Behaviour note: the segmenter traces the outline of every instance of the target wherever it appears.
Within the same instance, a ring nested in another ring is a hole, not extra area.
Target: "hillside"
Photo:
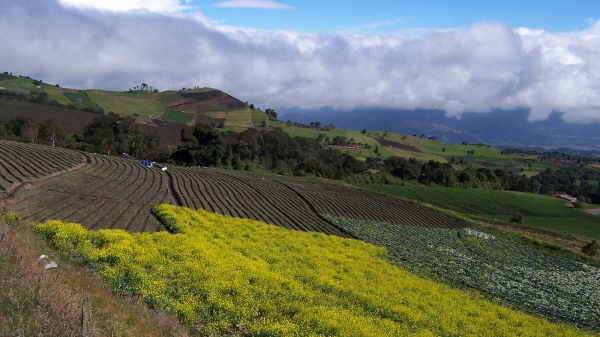
[[[188,240],[199,242],[201,236],[181,222],[184,217],[157,212],[155,206],[163,203],[185,206],[192,209],[207,210],[194,216],[181,208],[177,211],[196,220],[206,216],[222,226],[232,223],[231,230],[240,229],[240,237],[246,237],[242,229],[246,224],[228,217],[260,221],[253,233],[280,233],[277,236],[291,235],[294,242],[306,241],[312,251],[318,247],[327,247],[330,243],[320,242],[320,237],[329,242],[341,240],[333,237],[361,239],[387,248],[392,255],[387,258],[393,265],[378,265],[377,272],[396,273],[400,270],[429,278],[462,289],[455,282],[461,279],[450,270],[434,272],[435,278],[430,275],[432,265],[423,269],[423,261],[434,261],[426,257],[432,254],[439,257],[438,246],[456,250],[455,244],[448,240],[466,235],[475,235],[470,239],[462,238],[479,248],[473,240],[482,240],[491,236],[472,230],[475,227],[477,230],[487,230],[476,224],[457,220],[465,216],[354,188],[346,184],[325,179],[286,177],[220,169],[184,168],[171,165],[143,166],[136,160],[66,150],[37,145],[0,141],[0,177],[5,192],[0,204],[8,216],[17,216],[21,223],[49,222],[38,230],[60,254],[70,251],[67,255],[85,267],[86,259],[94,258],[90,247],[77,246],[83,235],[108,235],[106,239],[80,242],[98,242],[97,249],[117,249],[114,253],[121,255],[124,246],[105,246],[119,236],[115,244],[121,240],[171,241],[171,238],[183,239],[185,235],[191,235]],[[287,305],[277,299],[266,299],[253,303],[250,298],[243,299],[241,290],[232,285],[246,282],[236,276],[230,279],[233,283],[220,290],[182,283],[189,278],[177,278],[183,292],[175,297],[185,301],[173,307],[162,295],[147,290],[150,289],[131,282],[141,277],[162,284],[164,275],[147,265],[147,272],[126,280],[105,278],[114,291],[139,294],[152,307],[163,308],[177,315],[186,326],[200,319],[204,320],[206,331],[223,331],[240,325],[231,322],[243,322],[256,331],[275,331],[275,326],[270,323],[262,326],[251,314],[253,305],[266,305],[269,300],[276,307]],[[581,301],[574,298],[570,299],[577,306],[577,314],[562,315],[565,307],[549,309],[532,298],[525,300],[514,293],[518,287],[504,292],[494,292],[489,298],[506,304],[509,308],[519,308],[536,315],[567,323],[578,323],[580,326],[596,327],[596,316],[584,316]],[[399,313],[418,310],[408,303],[388,308],[390,302],[379,302],[375,305],[391,312],[383,317],[392,318],[396,325],[390,329],[413,329],[427,323],[427,329],[438,331],[457,328],[448,321],[438,325],[419,320],[417,317],[408,319]],[[595,277],[596,268],[547,254],[536,248],[521,246],[511,242],[511,254],[540,254],[535,261],[559,259],[563,270],[584,269],[586,273],[583,281],[585,284],[573,283],[568,286],[579,289],[594,286],[595,282],[584,281]],[[558,204],[548,201],[540,209],[542,202],[528,199],[511,198],[509,193],[505,203],[508,210],[522,204],[523,211],[530,215],[572,216]],[[358,295],[346,279],[336,279],[335,285],[328,281],[316,287],[324,292],[311,294],[315,298],[337,294],[331,301],[341,301],[341,304]],[[231,298],[246,303],[234,315],[224,302],[194,302],[193,298],[182,294],[190,292],[205,294],[209,298],[229,289],[238,295]],[[432,292],[443,292],[445,297],[450,290],[433,283],[425,284],[407,274],[398,274],[393,279],[412,280],[431,290],[427,294],[414,294],[424,299],[419,302],[430,302]],[[497,324],[511,326],[512,319],[522,322],[538,319],[508,310]],[[199,317],[184,308],[187,306],[211,305],[217,318]],[[443,206],[460,211],[485,214],[502,213],[505,208],[497,207],[492,209],[477,205],[477,210],[457,209],[448,204]],[[252,261],[264,258],[265,263],[275,266],[279,260],[274,260],[265,252],[243,253]],[[371,286],[377,287],[391,282],[386,276],[377,276],[374,284],[373,271],[356,271],[357,273],[369,273]],[[365,309],[367,317],[370,317],[371,304],[365,307],[348,307],[348,315],[358,315],[355,320],[364,320],[359,317]],[[471,276],[468,287],[488,294],[489,288]],[[569,327],[549,325],[544,334],[560,331],[559,335],[572,333]],[[211,235],[202,234],[202,237],[219,240],[220,237],[232,238],[232,235],[210,228]],[[551,291],[554,285],[537,286],[535,291],[542,291],[549,298],[562,296]],[[538,275],[546,270],[547,262],[526,268],[534,268],[523,275]],[[467,324],[472,331],[493,331],[496,328],[483,324]],[[257,246],[271,247],[268,234],[258,234]],[[218,246],[248,247],[248,243],[229,241],[215,244]],[[378,331],[383,323],[370,320],[364,331]],[[52,219],[81,223],[84,227],[63,226],[60,222],[52,222]],[[483,314],[479,308],[489,302],[473,304],[473,317]],[[349,219],[351,224],[368,224],[359,231],[338,219]],[[410,234],[401,240],[409,240],[399,246],[397,234],[405,231]],[[297,329],[307,322],[283,319]],[[419,247],[420,255],[395,248]],[[324,270],[314,277],[323,281],[332,271]],[[316,324],[318,330],[329,326],[329,329],[339,325],[324,322]],[[52,231],[74,230],[80,234],[50,234]],[[104,260],[88,260],[94,268],[101,268]],[[305,287],[302,284],[314,284],[315,281],[300,278],[297,287]],[[97,269],[103,277],[113,275],[108,269]],[[114,275],[132,275],[141,271],[122,271]],[[142,233],[130,238],[122,231],[113,231],[120,228],[130,233]],[[506,258],[505,253],[491,256],[484,260]],[[518,331],[524,335],[537,335],[532,329]],[[339,327],[331,330],[333,335],[345,335]],[[511,258],[520,269],[522,257]],[[286,273],[264,282],[293,276]],[[234,275],[220,270],[210,275]],[[339,243],[352,248],[354,240]],[[422,237],[428,237],[428,246],[422,246]],[[342,254],[342,250],[333,246],[329,250]],[[312,308],[323,305],[315,302],[308,305]],[[157,249],[166,252],[164,248],[150,248],[148,242],[145,249]],[[268,229],[270,223],[282,229]],[[481,241],[480,244],[497,245],[493,242]],[[133,250],[138,243],[125,245]],[[314,266],[317,259],[305,262]],[[218,276],[210,282],[222,282]],[[143,256],[144,254],[126,254],[126,256]],[[456,297],[466,295],[457,290]],[[226,216],[206,215],[212,212]],[[340,259],[335,258],[334,265],[339,265]],[[281,287],[278,283],[272,283],[271,287]],[[60,238],[72,238],[60,243]],[[270,319],[280,321],[279,315]],[[394,231],[381,226],[392,226]],[[353,277],[360,283],[361,276]],[[392,288],[405,286],[397,283]],[[300,269],[298,275],[307,274]],[[330,313],[335,309],[322,309]],[[475,251],[468,254],[482,255]],[[180,255],[177,259],[189,259]],[[454,257],[448,257],[444,261],[450,261]],[[364,262],[367,266],[376,262]],[[510,282],[526,282],[518,279]],[[164,294],[168,299],[173,294]],[[538,326],[545,321],[536,321]],[[175,243],[166,244],[174,248]],[[450,307],[442,311],[453,311]],[[345,273],[351,273],[347,266]],[[375,332],[365,334],[381,335]],[[74,245],[71,249],[64,245]],[[26,156],[19,155],[21,153],[30,154]],[[300,291],[306,295],[308,290]],[[357,289],[365,288],[360,284]],[[307,286],[314,290],[314,285]],[[459,301],[464,306],[464,299]],[[357,252],[348,254],[356,256]]]
[[[383,159],[392,156],[411,158],[424,162],[431,160],[442,162],[461,159],[473,166],[491,169],[501,168],[507,171],[519,171],[523,169],[523,174],[532,175],[547,169],[560,167],[552,163],[541,163],[537,155],[524,155],[520,154],[500,155],[501,149],[481,144],[481,139],[472,139],[477,145],[461,146],[428,139],[424,134],[419,133],[417,137],[406,134],[402,134],[378,130],[368,130],[366,134],[353,130],[347,130],[325,126],[313,127],[308,124],[286,123],[273,119],[263,112],[220,90],[211,88],[184,88],[178,91],[158,91],[139,86],[124,92],[92,90],[67,89],[44,83],[39,84],[39,88],[32,83],[33,79],[8,77],[0,78],[0,90],[9,91],[26,94],[44,92],[62,104],[71,104],[79,108],[103,109],[106,114],[110,111],[120,114],[137,116],[138,121],[145,129],[158,131],[170,145],[176,146],[181,145],[180,131],[183,126],[199,122],[209,123],[223,128],[222,130],[242,131],[252,127],[268,130],[280,129],[292,136],[298,136],[316,139],[322,134],[330,140],[342,136],[346,142],[359,145],[341,149],[362,160],[372,156],[377,156]],[[48,118],[56,118],[66,123],[70,132],[79,132],[96,116],[77,111],[0,99],[0,118],[7,119],[19,116],[30,117],[39,122]],[[469,151],[475,152],[470,156]]]

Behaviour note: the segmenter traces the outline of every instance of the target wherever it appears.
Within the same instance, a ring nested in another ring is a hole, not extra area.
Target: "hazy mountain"
[[[600,149],[600,140],[599,123],[582,125],[566,123],[560,118],[560,114],[554,113],[546,121],[531,122],[527,121],[528,110],[504,111],[494,111],[489,113],[469,114],[464,114],[461,119],[447,118],[442,110],[417,110],[413,111],[381,109],[364,109],[342,112],[326,108],[315,110],[287,109],[279,108],[280,120],[307,123],[314,121],[319,121],[323,124],[332,124],[339,128],[351,129],[386,130],[406,134],[425,134],[429,136],[435,136],[442,141],[452,143],[460,143],[464,141],[471,143],[483,143],[499,146],[522,147],[536,147],[553,148],[566,147],[588,149]]]

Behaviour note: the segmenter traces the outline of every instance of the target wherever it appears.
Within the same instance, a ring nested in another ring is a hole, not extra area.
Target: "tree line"
[[[117,115],[112,113],[96,117],[85,129],[83,133],[71,135],[59,120],[50,119],[38,124],[30,118],[22,117],[0,122],[0,138],[10,140],[58,146],[76,150],[114,155],[127,155],[135,158],[167,162],[187,166],[226,167],[238,170],[260,170],[285,175],[322,177],[364,183],[400,184],[408,181],[424,185],[457,188],[473,188],[507,190],[543,194],[566,193],[590,202],[600,203],[600,170],[590,168],[587,164],[599,161],[594,158],[580,158],[569,156],[570,160],[577,164],[554,170],[549,168],[537,175],[530,177],[516,172],[494,169],[468,167],[458,170],[451,163],[443,163],[432,160],[423,164],[415,159],[394,156],[384,159],[378,156],[368,157],[363,162],[331,145],[341,140],[329,140],[324,133],[317,138],[292,137],[281,130],[260,130],[252,128],[242,132],[222,131],[210,124],[202,123],[182,128],[181,135],[182,145],[176,148],[169,147],[158,132],[143,129],[132,116]],[[543,159],[565,159],[565,155],[553,155]]]

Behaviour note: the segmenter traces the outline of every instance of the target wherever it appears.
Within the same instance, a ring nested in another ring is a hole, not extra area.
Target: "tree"
[[[320,128],[321,126],[321,122],[317,121],[314,123],[314,125],[316,128]]]
[[[379,152],[378,146],[377,144],[374,150],[374,153],[378,154]]]
[[[64,125],[60,121],[56,119],[48,119],[40,125],[39,132],[39,136],[40,140],[53,147],[62,145],[62,143],[66,141],[68,137],[68,131]]]
[[[265,110],[265,113],[271,118],[275,120],[277,120],[277,112],[275,112],[275,110],[269,108]]]
[[[196,125],[184,127],[181,132],[181,139],[184,144],[184,147],[196,164],[207,166],[212,165],[218,165],[225,149],[225,141],[219,131],[208,123],[197,123]]]
[[[367,132],[367,130],[366,129],[362,129],[361,133],[364,134],[368,133]]]
[[[446,149],[444,146],[442,149],[442,153],[443,151],[445,154]]]

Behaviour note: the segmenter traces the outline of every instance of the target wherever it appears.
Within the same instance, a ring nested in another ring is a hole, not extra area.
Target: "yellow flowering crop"
[[[587,334],[569,326],[551,323],[543,319],[520,313],[487,301],[475,293],[458,290],[416,277],[391,265],[385,260],[386,250],[360,241],[315,233],[297,232],[251,220],[234,218],[170,205],[160,205],[154,210],[175,233],[129,233],[119,230],[88,231],[77,225],[52,221],[36,225],[36,230],[59,252],[92,267],[118,292],[141,294],[150,307],[173,311],[186,325],[200,321],[208,333],[216,334],[233,326],[248,325],[253,336],[504,336],[510,335],[531,336],[570,336]]]

